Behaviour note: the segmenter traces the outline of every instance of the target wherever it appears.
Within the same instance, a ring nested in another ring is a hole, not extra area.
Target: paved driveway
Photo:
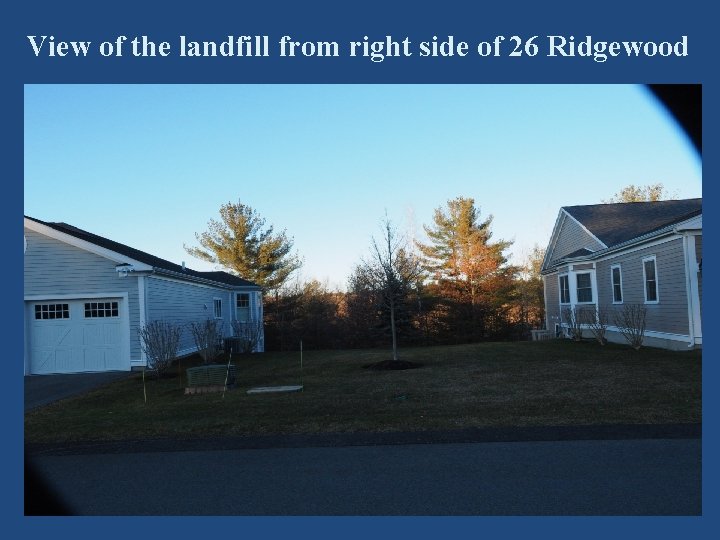
[[[82,394],[116,380],[130,376],[131,372],[112,372],[94,373],[24,376],[24,402],[26,411],[69,397]]]

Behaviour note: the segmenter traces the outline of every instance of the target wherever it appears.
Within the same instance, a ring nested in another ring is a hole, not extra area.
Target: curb
[[[396,432],[378,433],[373,432],[271,435],[188,439],[161,439],[60,443],[38,443],[25,445],[25,455],[63,455],[195,451],[207,451],[284,448],[365,446],[388,445],[481,443],[504,442],[535,442],[589,440],[674,439],[702,439],[702,424],[640,424],[634,425],[557,426],[527,427],[494,427],[441,431]]]

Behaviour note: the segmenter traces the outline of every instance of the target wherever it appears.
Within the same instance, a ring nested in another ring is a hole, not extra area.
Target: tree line
[[[544,318],[543,283],[539,273],[545,251],[537,246],[521,266],[510,265],[507,252],[512,242],[492,239],[492,216],[482,218],[473,198],[457,197],[435,211],[432,223],[424,227],[428,243],[409,242],[386,215],[379,235],[373,238],[366,253],[352,270],[345,291],[334,290],[316,280],[300,283],[292,279],[293,272],[301,267],[301,261],[293,251],[293,241],[284,230],[276,233],[254,209],[240,202],[222,205],[219,220],[210,220],[207,231],[196,235],[198,246],[185,248],[191,255],[218,265],[264,288],[265,350],[295,350],[301,339],[306,349],[355,348],[392,346],[396,360],[398,342],[407,345],[455,344],[471,342],[528,339],[531,329],[542,326]]]

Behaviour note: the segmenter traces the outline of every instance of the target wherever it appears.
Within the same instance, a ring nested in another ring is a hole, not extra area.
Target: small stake
[[[145,381],[145,367],[143,367],[143,389],[144,399],[144,403],[147,404],[146,388]]]
[[[232,350],[231,348],[228,354],[228,361],[226,373],[225,383],[224,385],[222,398],[224,399],[227,387],[229,375],[229,371],[232,355]]]

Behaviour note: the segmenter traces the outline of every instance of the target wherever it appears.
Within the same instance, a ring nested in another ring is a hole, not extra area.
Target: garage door
[[[122,324],[125,314],[122,298],[52,300],[29,302],[29,319],[30,373],[39,374],[93,372],[115,370],[128,370],[129,366],[122,340]]]

